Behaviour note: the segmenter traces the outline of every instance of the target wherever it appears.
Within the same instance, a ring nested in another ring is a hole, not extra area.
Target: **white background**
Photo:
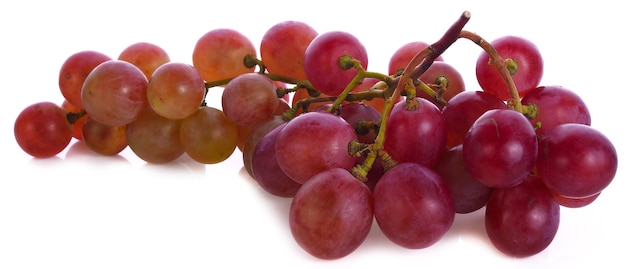
[[[29,104],[41,101],[62,102],[58,87],[58,69],[68,56],[82,50],[98,50],[114,58],[128,45],[141,41],[153,42],[165,49],[173,61],[191,63],[191,53],[197,39],[207,31],[217,28],[233,28],[248,36],[257,46],[266,29],[283,20],[300,20],[308,23],[320,33],[332,30],[345,30],[357,36],[368,49],[371,71],[387,72],[387,59],[405,42],[417,40],[433,42],[467,9],[473,16],[465,28],[491,40],[507,34],[522,36],[534,41],[544,55],[545,72],[542,84],[559,84],[574,90],[585,100],[592,114],[592,125],[611,139],[623,158],[624,140],[618,133],[621,127],[624,52],[622,38],[626,22],[617,1],[483,1],[479,4],[444,1],[292,1],[161,1],[125,1],[3,1],[0,5],[0,84],[3,100],[0,132],[3,158],[0,185],[0,268],[203,268],[247,266],[264,266],[282,268],[356,268],[364,266],[395,268],[424,268],[458,266],[489,268],[587,268],[602,264],[617,268],[625,265],[622,246],[626,239],[623,212],[625,186],[622,170],[594,204],[580,209],[562,209],[560,229],[552,244],[544,252],[528,258],[515,259],[504,256],[491,246],[482,227],[482,211],[467,215],[459,215],[449,233],[434,246],[420,250],[403,249],[389,242],[375,226],[362,246],[348,257],[333,261],[322,261],[308,255],[293,241],[287,223],[289,200],[273,197],[265,193],[246,175],[240,153],[236,151],[227,161],[214,165],[201,165],[184,157],[168,165],[147,165],[127,149],[115,157],[100,157],[89,152],[83,144],[72,142],[67,150],[50,159],[34,159],[20,150],[13,136],[13,123],[18,113]],[[442,57],[455,65],[464,76],[469,91],[478,89],[473,70],[479,48],[466,40],[459,40]],[[219,105],[219,91],[214,90],[209,97],[209,104]]]

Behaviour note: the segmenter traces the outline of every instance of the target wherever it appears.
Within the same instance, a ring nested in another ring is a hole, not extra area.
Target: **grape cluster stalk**
[[[115,155],[128,148],[147,163],[170,163],[185,154],[196,161],[208,165],[225,161],[237,150],[242,152],[244,167],[260,188],[277,197],[291,199],[289,227],[295,241],[310,255],[325,260],[339,259],[355,251],[367,237],[375,221],[389,241],[408,249],[424,249],[438,242],[451,227],[457,214],[470,214],[484,208],[484,225],[488,238],[498,250],[512,257],[530,257],[547,249],[557,234],[561,207],[581,208],[595,201],[615,177],[618,162],[615,148],[609,139],[591,125],[591,115],[583,100],[573,91],[563,86],[541,84],[544,63],[539,50],[530,40],[509,34],[491,41],[464,29],[471,16],[465,11],[437,41],[430,44],[420,40],[401,45],[391,58],[386,73],[368,70],[368,51],[354,34],[340,31],[321,33],[302,21],[280,21],[264,33],[258,53],[253,42],[234,29],[214,29],[199,37],[192,52],[192,63],[171,62],[166,51],[154,44],[143,42],[129,45],[116,59],[96,51],[81,51],[69,56],[59,69],[59,88],[65,100],[60,104],[44,101],[27,106],[17,117],[13,128],[16,141],[26,154],[38,159],[58,155],[75,139],[86,144],[93,151],[103,155]],[[482,49],[477,57],[475,74],[481,90],[466,91],[463,75],[444,60],[444,52],[460,40],[470,41]],[[213,87],[222,87],[221,108],[208,106],[205,97]]]

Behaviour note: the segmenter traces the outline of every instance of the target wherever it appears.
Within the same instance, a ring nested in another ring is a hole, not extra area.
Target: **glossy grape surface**
[[[17,117],[14,124],[14,134],[16,141],[22,150],[32,156],[39,158],[45,158],[54,156],[66,148],[72,138],[73,130],[66,117],[66,113],[59,105],[49,102],[40,102],[28,106],[21,111]]]
[[[304,69],[307,77],[310,82],[316,89],[325,94],[332,95],[338,95],[342,92],[357,73],[356,69],[345,70],[340,66],[339,61],[341,57],[347,55],[359,61],[364,68],[367,69],[368,63],[367,51],[361,42],[353,35],[349,33],[341,31],[333,31],[318,35],[309,45],[306,50],[304,56]]]
[[[289,222],[291,233],[298,244],[306,251],[316,257],[323,259],[338,259],[351,253],[359,247],[369,234],[373,221],[374,204],[372,194],[366,185],[356,179],[346,170],[339,168],[334,168],[317,174],[305,183],[295,195],[291,203],[289,214]]]

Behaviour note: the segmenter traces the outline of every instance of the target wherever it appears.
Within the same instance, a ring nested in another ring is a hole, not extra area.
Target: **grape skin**
[[[66,148],[72,138],[73,130],[66,117],[66,113],[59,105],[45,101],[32,104],[23,109],[17,117],[14,124],[14,134],[16,141],[22,150],[32,156],[38,158],[46,158],[54,156]]]
[[[150,79],[154,71],[163,64],[170,62],[170,58],[167,52],[162,48],[153,43],[145,42],[138,42],[128,46],[120,52],[118,59],[126,61],[138,67],[143,72],[147,79]]]
[[[307,80],[306,74],[304,70],[304,55],[307,48],[311,42],[318,34],[311,26],[303,22],[297,21],[283,21],[273,26],[267,30],[262,39],[260,45],[260,54],[264,64],[270,74],[275,74],[299,80]]]
[[[170,62],[162,65],[154,71],[149,81],[147,88],[147,99],[150,106],[157,114],[170,119],[182,119],[194,113],[199,107],[204,99],[205,93],[205,85],[201,76],[193,66],[184,63],[174,62]]]
[[[536,106],[537,112],[537,116],[530,121],[534,125],[540,124],[540,127],[536,129],[537,136],[541,136],[547,132],[552,128],[563,123],[575,123],[591,125],[591,115],[584,101],[574,92],[562,86],[549,85],[537,87],[528,92],[521,101],[523,105],[532,105]]]
[[[310,83],[319,91],[325,94],[335,96],[339,95],[346,87],[358,72],[354,68],[347,70],[342,69],[339,63],[340,58],[345,55],[350,56],[354,59],[359,60],[364,69],[367,69],[368,63],[368,59],[366,49],[356,37],[349,33],[340,31],[333,31],[318,35],[309,45],[305,51],[304,60],[304,67],[306,75]]]
[[[148,80],[140,69],[128,62],[119,60],[111,60],[98,65],[87,77],[83,85],[81,93],[83,104],[90,117],[106,125],[113,126],[122,126],[131,122],[137,118],[139,114],[148,104],[146,93],[148,84]]]
[[[267,192],[280,197],[293,197],[302,185],[294,181],[284,173],[276,161],[275,146],[276,135],[283,129],[286,124],[286,122],[275,127],[268,132],[259,140],[254,149],[251,161],[251,170],[253,174],[253,177],[260,186]]]
[[[504,102],[495,96],[481,91],[466,91],[460,93],[449,100],[442,110],[442,112],[447,130],[447,146],[450,148],[462,144],[468,131],[477,119],[488,110],[495,109],[506,109],[506,106]]]
[[[455,216],[454,201],[446,184],[437,173],[426,167],[416,163],[406,162],[393,167],[384,174],[377,183],[374,189],[374,210],[375,218],[383,234],[393,242],[403,247],[413,249],[420,249],[428,247],[440,240],[451,227]]]
[[[222,162],[232,155],[236,147],[238,136],[237,126],[228,120],[222,111],[216,108],[206,106],[202,106],[194,113],[188,117],[182,120],[180,128],[180,138],[186,153],[193,159],[200,163],[211,164]]]
[[[526,257],[534,255],[548,247],[556,235],[560,220],[560,207],[555,198],[538,177],[530,176],[517,186],[509,188],[494,189],[486,205],[485,218],[485,225],[487,234],[490,240],[497,249],[506,254],[515,257]]]
[[[552,191],[560,195],[573,198],[583,198],[598,194],[609,185],[615,176],[617,169],[617,153],[615,148],[608,138],[598,131],[588,125],[573,123],[567,123],[556,126],[549,131],[539,140],[539,153],[536,164],[538,174]]]
[[[524,38],[517,36],[512,36],[504,36],[492,41],[491,45],[497,50],[499,55],[504,59],[511,59],[517,63],[518,68],[511,76],[516,86],[520,98],[523,97],[531,90],[539,85],[543,76],[543,59],[536,45]],[[481,51],[476,64],[476,77],[479,84],[485,92],[492,94],[505,101],[512,98],[502,76],[494,65],[490,63],[490,57],[485,51]]]
[[[523,181],[533,169],[538,152],[537,139],[533,127],[524,115],[516,111],[508,109],[494,109],[486,112],[477,119],[475,123],[470,129],[463,143],[463,158],[469,173],[482,183],[492,188],[505,188],[515,186]]]
[[[394,105],[389,117],[386,137],[384,143],[384,148],[393,158],[397,162],[412,162],[422,164],[430,168],[433,168],[446,150],[446,128],[443,117],[440,110],[431,102],[425,99],[419,97],[414,99],[420,104],[415,110],[405,109],[406,100],[402,100]]]
[[[286,125],[276,138],[276,153],[277,161],[284,172],[296,182],[303,183],[313,176],[331,168],[342,168],[349,171],[354,165],[356,161],[356,157],[350,155],[347,150],[350,142],[357,139],[356,133],[350,124],[338,116],[324,112],[309,112],[300,115],[290,121]]]
[[[98,154],[110,156],[118,154],[128,146],[125,131],[125,126],[111,126],[103,124],[90,117],[88,117],[82,127],[83,140],[90,149]]]
[[[372,194],[366,185],[352,176],[348,171],[340,168],[334,168],[319,173],[303,184],[293,198],[290,206],[289,215],[290,230],[296,242],[306,251],[316,257],[329,260],[341,258],[351,253],[361,245],[368,235],[373,223],[373,213],[374,207]]]
[[[85,80],[92,70],[105,61],[112,60],[108,55],[97,51],[88,50],[82,51],[73,54],[66,59],[62,65],[59,72],[59,88],[62,94],[67,101],[74,106],[80,109],[84,108],[82,99],[81,98],[81,92],[83,84]]]
[[[236,30],[225,28],[220,28],[209,31],[200,37],[197,41],[192,53],[192,61],[193,65],[199,72],[206,82],[214,82],[233,78],[245,73],[253,72],[255,68],[249,68],[244,65],[244,58],[248,55],[256,57],[256,49],[253,43],[245,36]]]
[[[238,125],[247,126],[252,126],[272,116],[279,105],[279,99],[276,94],[276,87],[273,81],[263,75],[256,73],[248,73],[237,76],[226,85],[222,94],[222,104],[223,112],[230,121]]]
[[[180,128],[182,120],[165,118],[149,108],[145,109],[136,120],[126,126],[126,137],[128,145],[133,152],[141,159],[149,163],[166,163],[174,160],[184,153],[184,148],[181,141],[180,134]]]

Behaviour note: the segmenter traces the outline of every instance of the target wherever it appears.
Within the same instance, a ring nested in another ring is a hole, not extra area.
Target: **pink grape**
[[[227,118],[232,122],[238,125],[248,126],[252,126],[272,116],[279,105],[279,99],[276,94],[276,86],[273,81],[265,76],[258,73],[246,73],[238,76],[229,82],[224,88],[222,95],[222,108]]]
[[[141,70],[132,64],[121,60],[111,60],[98,65],[86,78],[82,88],[82,99],[84,107],[93,119],[110,126],[123,126],[135,120],[148,103],[146,93],[148,83],[147,79]]]
[[[147,99],[150,106],[156,113],[163,117],[171,119],[182,119],[194,113],[201,105],[205,95],[205,84],[199,72],[192,66],[184,63],[176,62],[168,62],[158,67],[152,74],[147,87]]]
[[[92,70],[105,61],[112,60],[112,58],[101,52],[89,50],[84,51],[80,51],[71,55],[65,60],[60,69],[59,76],[59,87],[62,94],[69,103],[81,109],[84,108],[81,96],[81,92],[84,81]]]

